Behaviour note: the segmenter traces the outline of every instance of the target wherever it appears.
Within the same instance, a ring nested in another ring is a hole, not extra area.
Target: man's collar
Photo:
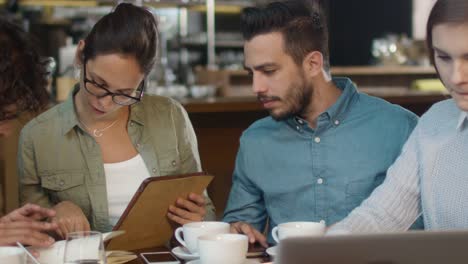
[[[339,124],[345,113],[349,111],[349,107],[353,101],[353,97],[357,94],[357,89],[353,83],[349,78],[339,77],[334,77],[333,80],[338,89],[342,90],[342,93],[334,104],[326,110],[320,115],[326,114],[330,120],[336,124]],[[296,129],[304,125],[308,125],[306,120],[304,118],[297,116],[292,116],[294,117],[288,118],[287,123],[291,126]]]
[[[457,130],[462,130],[464,127],[465,122],[466,122],[468,117],[468,113],[464,111],[461,111],[457,125]]]
[[[353,101],[353,97],[357,94],[357,89],[354,84],[349,78],[341,77],[334,77],[333,80],[334,83],[338,89],[342,90],[342,93],[334,104],[325,111],[328,115],[331,120],[337,120],[341,119],[343,115],[348,111],[349,107]]]

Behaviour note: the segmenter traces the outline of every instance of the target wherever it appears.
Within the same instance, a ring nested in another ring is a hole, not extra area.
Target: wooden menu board
[[[152,177],[148,178],[142,183],[114,228],[114,231],[122,230],[126,233],[109,241],[106,246],[106,250],[131,250],[149,248],[163,246],[171,237],[174,231],[167,217],[169,205],[174,205],[178,197],[187,197],[190,192],[202,194],[212,180],[213,176],[201,173],[174,176],[170,176]]]

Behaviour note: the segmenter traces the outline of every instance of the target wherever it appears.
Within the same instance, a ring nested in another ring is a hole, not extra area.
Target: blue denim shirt
[[[356,207],[384,180],[387,169],[399,155],[403,145],[417,123],[417,116],[406,110],[378,98],[359,93],[353,83],[348,78],[333,78],[334,83],[343,91],[336,103],[318,117],[316,129],[312,129],[304,119],[293,117],[283,121],[276,121],[270,117],[256,121],[242,134],[233,177],[233,184],[223,220],[227,222],[245,221],[251,224],[260,231],[264,230],[268,217],[270,222],[268,232],[269,242],[273,242],[271,238],[271,229],[278,224],[290,221],[322,221],[330,225],[344,218],[352,209]]]

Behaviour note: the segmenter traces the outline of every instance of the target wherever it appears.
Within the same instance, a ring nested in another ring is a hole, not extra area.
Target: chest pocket
[[[364,200],[368,198],[375,188],[379,186],[384,181],[386,174],[384,171],[383,173],[379,173],[374,177],[369,177],[368,179],[364,179],[356,180],[349,182],[346,188],[346,204],[348,210],[352,210],[356,207],[360,205]]]
[[[353,209],[361,204],[363,200],[365,200],[369,195],[372,191],[374,187],[373,181],[367,180],[363,180],[359,181],[349,182],[346,188],[346,209],[349,211],[353,210]]]
[[[86,196],[87,193],[85,189],[84,182],[84,174],[80,172],[64,172],[62,173],[56,173],[44,176],[42,176],[41,181],[41,186],[48,192],[52,202],[54,203],[58,203],[62,201],[68,200],[78,205],[82,204],[82,202]]]
[[[60,173],[43,176],[41,180],[42,180],[42,187],[53,191],[64,191],[71,188],[84,184],[84,177],[83,173],[72,172],[70,173],[66,172],[68,173]]]

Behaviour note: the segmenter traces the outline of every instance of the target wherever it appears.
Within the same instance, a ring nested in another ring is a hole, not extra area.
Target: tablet
[[[190,192],[202,194],[214,177],[203,172],[191,174],[172,176],[167,176],[151,177],[144,180],[128,205],[126,209],[117,223],[114,227],[113,231],[123,230],[126,233],[109,241],[106,246],[106,250],[131,250],[149,248],[163,246],[171,237],[174,231],[174,224],[167,218],[167,214],[169,206],[174,204],[179,197],[187,197]]]

